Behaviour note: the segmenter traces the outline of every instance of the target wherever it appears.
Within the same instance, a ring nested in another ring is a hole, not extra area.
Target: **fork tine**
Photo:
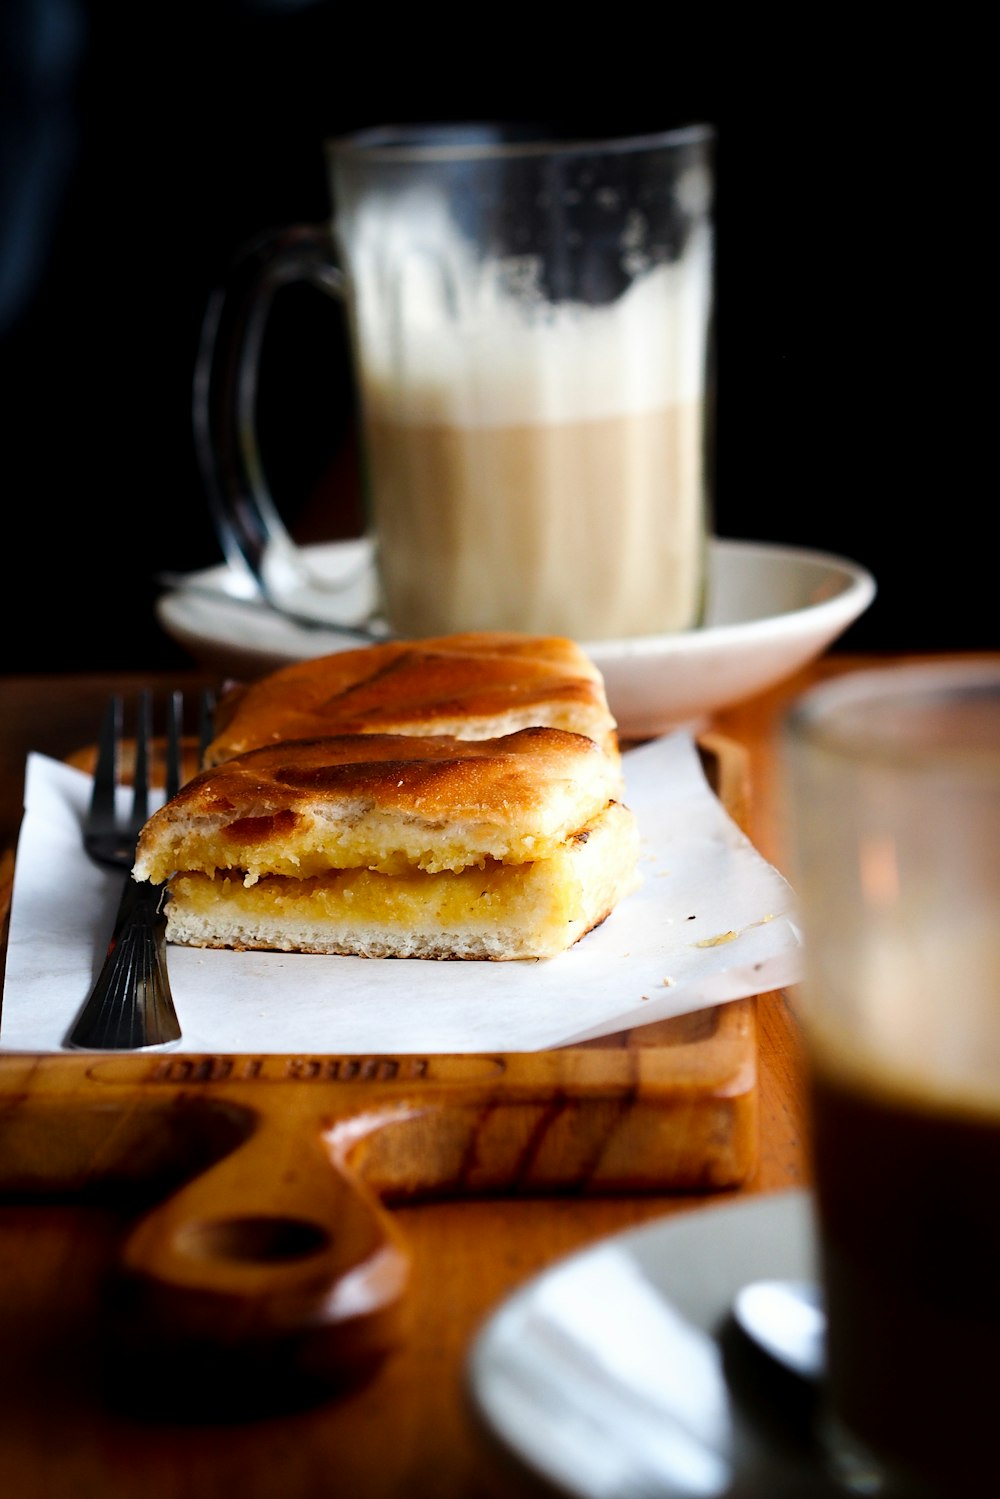
[[[198,760],[199,768],[203,768],[205,755],[208,745],[214,736],[214,723],[215,695],[211,689],[206,689],[201,692],[199,722],[199,743]]]
[[[135,837],[148,818],[150,744],[152,732],[152,697],[149,689],[144,689],[139,695],[137,715],[133,785],[133,799],[130,830],[130,835]]]
[[[113,831],[116,818],[115,795],[118,778],[119,747],[122,733],[123,701],[121,695],[114,695],[109,699],[101,725],[88,822],[92,830]]]
[[[170,799],[178,792],[182,779],[183,694],[179,691],[174,691],[169,697],[167,707],[166,764],[165,789],[166,799]]]

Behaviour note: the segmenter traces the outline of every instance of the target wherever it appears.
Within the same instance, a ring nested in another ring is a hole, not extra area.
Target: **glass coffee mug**
[[[1000,1346],[1000,665],[972,661],[861,671],[815,689],[798,701],[785,725],[789,869],[798,893],[804,937],[804,977],[799,998],[810,1066],[820,1264],[828,1315],[828,1434],[835,1473],[849,1491],[910,1499],[976,1499],[997,1489],[997,1351]]]
[[[244,253],[207,310],[195,383],[195,437],[216,528],[226,558],[272,600],[319,618],[343,621],[343,582],[322,576],[290,536],[266,483],[256,432],[255,409],[263,335],[275,291],[293,281],[306,281],[346,303],[361,426],[364,513],[374,561],[373,609],[391,633],[410,637],[484,628],[562,634],[587,641],[689,630],[703,621],[711,514],[710,464],[713,285],[713,130],[701,125],[637,139],[559,142],[516,127],[481,126],[373,130],[327,143],[332,225],[297,225],[262,237]]]

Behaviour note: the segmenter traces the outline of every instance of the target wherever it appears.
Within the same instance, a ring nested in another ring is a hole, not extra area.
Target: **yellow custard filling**
[[[166,867],[164,857],[152,861],[148,877],[160,883],[178,870],[212,875],[220,871],[240,878],[246,886],[273,874],[303,880],[326,875],[330,870],[369,869],[401,879],[412,873],[458,872],[470,867],[485,869],[495,860],[519,864],[546,856],[559,843],[536,835],[515,835],[475,825],[457,836],[452,830],[438,832],[433,848],[421,844],[428,830],[386,820],[377,838],[370,829],[333,828],[299,816],[294,825],[280,829],[280,836],[256,837],[253,824],[265,819],[247,819],[215,832],[199,830],[178,840],[171,853],[173,867]]]
[[[485,867],[429,874],[412,870],[395,876],[366,869],[343,869],[294,880],[268,874],[249,887],[236,875],[187,873],[175,876],[170,885],[171,897],[190,910],[208,914],[223,902],[248,916],[259,915],[280,919],[284,914],[309,923],[378,922],[406,928],[430,924],[439,928],[511,918],[521,904],[544,901],[546,920],[571,920],[580,900],[579,882],[568,869],[552,867],[565,862],[557,857],[543,865],[509,866],[490,861]]]

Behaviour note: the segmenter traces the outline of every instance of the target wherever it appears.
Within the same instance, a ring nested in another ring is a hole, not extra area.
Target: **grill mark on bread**
[[[274,782],[296,790],[356,794],[376,785],[384,802],[413,801],[418,808],[423,797],[435,794],[445,782],[454,794],[463,796],[467,802],[472,800],[478,779],[477,767],[466,760],[448,759],[431,763],[416,763],[409,761],[353,762],[302,768],[286,767],[275,769]],[[503,794],[503,779],[490,769],[490,786],[492,795]],[[508,779],[511,795],[515,792],[518,782],[516,767],[511,766]]]
[[[243,842],[256,844],[267,838],[290,834],[300,821],[296,813],[286,809],[273,813],[239,818],[227,824],[225,830],[225,837],[235,843]]]
[[[393,722],[418,711],[429,718],[453,718],[460,714],[476,716],[503,712],[542,701],[590,702],[594,695],[593,682],[539,674],[526,681],[522,662],[501,658],[490,665],[494,680],[483,683],[481,659],[469,661],[451,654],[408,651],[362,678],[325,697],[317,706],[318,710],[337,711],[337,728],[344,732],[366,731],[382,717]],[[354,723],[342,721],[339,711],[345,707],[359,715]],[[506,671],[507,680],[495,680]]]

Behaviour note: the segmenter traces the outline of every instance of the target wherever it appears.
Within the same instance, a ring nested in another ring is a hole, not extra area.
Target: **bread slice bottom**
[[[365,869],[333,870],[301,880],[275,874],[246,887],[239,873],[178,873],[170,880],[167,909],[167,940],[179,945],[386,957],[510,960],[551,957],[567,949],[606,918],[618,902],[637,885],[638,835],[633,815],[622,803],[610,802],[604,812],[542,860],[516,866],[494,862],[456,872],[385,874]]]

